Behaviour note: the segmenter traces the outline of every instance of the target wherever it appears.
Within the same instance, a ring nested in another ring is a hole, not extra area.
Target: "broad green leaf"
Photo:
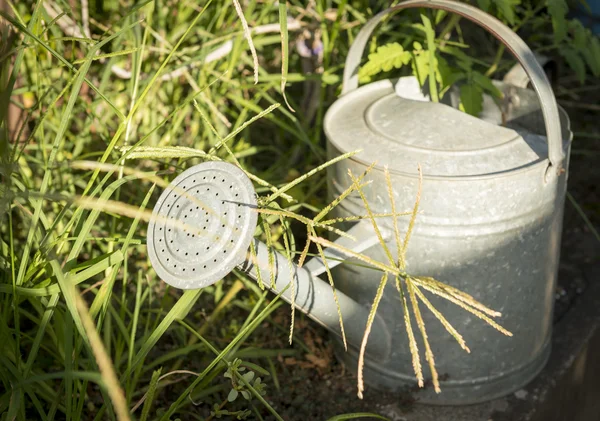
[[[573,33],[573,41],[575,46],[578,50],[583,51],[588,48],[588,34],[583,26],[579,20],[573,20],[569,22],[570,29]]]
[[[595,77],[600,76],[600,38],[591,35],[589,44],[587,48],[583,50],[583,56],[588,66],[592,72]]]
[[[235,389],[231,389],[229,393],[227,398],[228,402],[233,402],[237,399],[238,395],[238,391]]]
[[[477,0],[477,3],[480,9],[481,9],[484,11],[488,11],[491,4],[491,0]]]
[[[440,97],[442,97],[452,85],[466,77],[465,73],[450,66],[442,56],[438,55],[436,56],[437,62],[437,67],[436,78],[440,86]]]
[[[248,382],[251,382],[253,379],[255,375],[256,374],[252,371],[250,371],[242,375],[242,377]]]
[[[379,47],[375,53],[369,54],[368,61],[359,71],[359,78],[364,81],[368,81],[373,76],[379,73],[389,71],[393,69],[398,69],[410,62],[411,58],[410,52],[404,50],[404,49],[399,43],[391,43]]]
[[[512,25],[515,23],[515,7],[521,3],[521,0],[493,0],[493,1],[501,15]]]
[[[461,99],[460,109],[465,112],[469,114],[477,117],[482,110],[483,96],[481,90],[477,85],[470,83],[469,84],[465,84],[460,87],[460,101]]]
[[[435,31],[430,20],[426,15],[422,13],[421,18],[423,22],[427,41],[427,57],[430,64],[428,67],[428,71],[429,91],[432,102],[439,102],[439,98],[436,79],[438,79],[437,70],[435,37]]]
[[[565,17],[568,11],[568,6],[565,0],[547,0],[546,2],[549,13],[551,17],[554,34],[554,38],[556,42],[560,42],[565,38],[567,30],[567,25]]]
[[[483,90],[488,92],[497,98],[501,98],[503,95],[501,91],[493,84],[491,79],[481,73],[474,71],[471,75],[475,83],[480,86]]]
[[[429,73],[429,55],[421,53],[415,56],[412,63],[413,71],[414,75],[416,76],[418,80],[420,85],[423,86],[427,77]]]
[[[584,61],[578,53],[574,50],[568,47],[559,49],[560,53],[565,59],[570,68],[574,71],[578,78],[580,83],[584,83],[586,74],[585,65]]]

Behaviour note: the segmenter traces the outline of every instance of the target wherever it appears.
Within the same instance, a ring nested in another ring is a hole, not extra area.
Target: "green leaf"
[[[379,73],[389,71],[393,69],[398,69],[410,62],[411,58],[410,52],[404,50],[404,49],[399,43],[392,43],[381,46],[373,53],[369,55],[367,63],[359,70],[359,78],[364,81],[368,81],[373,76]]]
[[[427,56],[429,65],[428,70],[429,91],[432,102],[439,102],[438,89],[436,83],[436,79],[439,79],[437,72],[436,45],[435,44],[435,31],[430,20],[426,15],[422,13],[421,18],[424,25],[427,43]]]
[[[414,57],[412,64],[413,70],[414,75],[416,76],[418,80],[420,85],[423,86],[427,77],[429,73],[429,56],[426,54],[419,54]]]
[[[560,53],[565,59],[570,68],[573,70],[582,84],[584,83],[586,74],[585,65],[584,61],[578,53],[573,49],[567,47],[559,49]]]
[[[547,0],[546,3],[549,13],[551,17],[554,34],[555,41],[558,42],[562,41],[565,37],[567,32],[567,26],[565,17],[568,11],[568,7],[565,0]]]
[[[142,415],[141,416],[140,421],[146,421],[148,418],[152,404],[154,400],[162,368],[157,369],[159,370],[154,371],[151,380],[142,411]]]
[[[590,69],[594,76],[600,76],[600,38],[596,37],[577,20],[573,20],[569,22],[569,28],[573,35],[573,43],[579,54],[583,59],[588,68]]]
[[[501,15],[512,25],[515,23],[515,7],[521,3],[521,0],[493,0],[493,1]]]
[[[117,148],[124,153],[128,153],[127,159],[159,159],[176,158],[181,159],[198,157],[209,158],[212,156],[201,150],[182,146],[162,147],[145,147],[141,146],[135,147],[128,146]]]
[[[465,84],[460,87],[460,98],[461,102],[460,107],[461,110],[469,114],[477,117],[482,110],[483,97],[481,89],[476,85],[472,83],[468,83],[470,84]]]
[[[288,63],[289,55],[288,48],[289,42],[288,38],[287,15],[287,2],[284,0],[279,0],[279,15],[280,33],[282,57],[281,68],[281,76],[280,87],[282,95],[286,104],[291,111],[294,111],[288,102],[285,92],[288,72]]]
[[[569,26],[573,34],[573,40],[575,47],[580,51],[585,51],[588,47],[588,34],[583,26],[580,21],[576,20],[569,21]]]
[[[488,11],[490,7],[491,3],[491,0],[477,0],[477,3],[480,9],[481,9],[484,11]]]
[[[474,71],[471,76],[472,76],[474,82],[478,85],[485,91],[489,92],[492,95],[497,98],[502,98],[503,95],[501,91],[493,84],[491,79],[483,74],[476,71]]]
[[[242,391],[241,392],[241,393],[244,398],[244,399],[249,400],[251,399],[251,395],[250,392],[249,392],[245,390]]]
[[[458,81],[463,79],[466,77],[466,73],[451,67],[443,57],[437,54],[437,68],[436,77],[440,86],[440,97],[442,97],[449,88]]]
[[[251,371],[242,375],[242,376],[247,382],[251,382],[253,379],[255,375],[255,373]]]
[[[235,389],[231,389],[228,395],[227,399],[229,402],[233,402],[237,399],[238,395],[238,391]]]
[[[589,42],[588,47],[582,51],[586,63],[592,72],[595,77],[600,76],[600,38],[591,35]]]

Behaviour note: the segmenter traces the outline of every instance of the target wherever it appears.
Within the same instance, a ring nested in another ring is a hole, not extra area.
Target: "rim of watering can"
[[[553,173],[558,176],[563,172],[563,164],[566,157],[564,152],[560,117],[556,100],[549,82],[543,69],[536,60],[532,51],[520,37],[500,21],[492,16],[473,6],[449,0],[407,0],[395,6],[380,12],[365,24],[351,46],[345,63],[342,90],[342,96],[358,88],[358,68],[367,42],[371,34],[383,17],[393,12],[407,8],[416,8],[420,7],[445,10],[463,16],[485,29],[506,46],[520,63],[529,77],[534,90],[538,96],[544,119],[548,148],[546,179],[549,173]],[[497,177],[500,173],[495,175],[489,174],[481,176],[455,176],[455,178],[480,177]]]

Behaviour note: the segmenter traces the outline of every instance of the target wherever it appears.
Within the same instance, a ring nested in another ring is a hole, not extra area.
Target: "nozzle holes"
[[[185,254],[187,257],[188,253],[188,252],[186,252]]]
[[[226,254],[227,252],[227,250],[223,250],[223,253]]]
[[[192,267],[192,271],[195,271],[197,269],[193,268]]]
[[[205,270],[207,266],[205,265],[203,267]]]
[[[200,255],[199,254],[199,252],[196,252],[196,256]]]

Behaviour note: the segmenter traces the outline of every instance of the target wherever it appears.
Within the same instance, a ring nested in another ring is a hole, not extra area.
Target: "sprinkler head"
[[[248,249],[257,224],[257,205],[255,192],[252,183],[243,171],[235,165],[223,162],[211,161],[191,167],[175,178],[163,192],[155,205],[148,229],[147,247],[151,263],[159,277],[168,284],[181,289],[196,289],[208,286],[218,281],[246,260]]]

